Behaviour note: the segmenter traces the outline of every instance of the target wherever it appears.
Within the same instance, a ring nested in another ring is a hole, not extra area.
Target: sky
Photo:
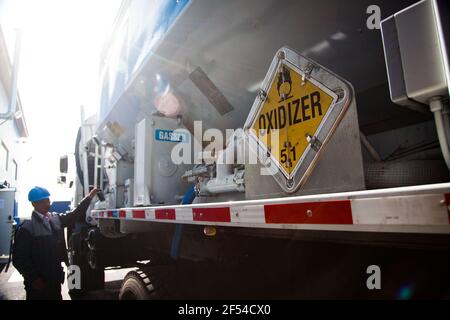
[[[52,195],[51,200],[70,200],[73,192],[56,184],[59,168],[59,157],[64,154],[73,153],[77,131],[81,121],[80,106],[85,106],[86,117],[96,113],[99,93],[99,62],[101,50],[110,34],[121,0],[0,0],[0,23],[5,34],[11,57],[14,49],[15,29],[19,28],[22,32],[18,88],[29,133],[23,162],[19,164],[19,216],[26,216],[32,209],[26,198],[28,190],[35,185],[46,187]]]

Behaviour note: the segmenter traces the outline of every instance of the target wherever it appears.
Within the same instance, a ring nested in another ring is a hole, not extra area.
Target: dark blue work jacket
[[[24,278],[25,289],[30,288],[33,281],[40,278],[44,281],[47,286],[57,286],[64,282],[64,274],[61,262],[68,263],[64,232],[64,228],[71,226],[80,218],[85,215],[87,209],[91,201],[90,197],[86,197],[81,202],[79,206],[71,212],[66,214],[49,213],[50,217],[48,223],[44,222],[43,217],[35,212],[33,212],[30,220],[26,220],[22,223],[15,236],[13,250],[13,266],[20,272]]]

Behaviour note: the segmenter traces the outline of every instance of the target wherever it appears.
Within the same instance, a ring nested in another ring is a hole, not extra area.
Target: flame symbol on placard
[[[289,70],[289,69],[284,66],[282,66],[278,73],[277,91],[280,98],[280,102],[285,100],[289,98],[292,90],[292,83],[291,76]]]

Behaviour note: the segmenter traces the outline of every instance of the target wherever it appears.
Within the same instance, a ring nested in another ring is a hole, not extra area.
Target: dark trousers
[[[54,286],[44,288],[46,289],[40,290],[35,290],[31,288],[26,288],[26,300],[62,300],[61,291],[61,285],[56,285]]]

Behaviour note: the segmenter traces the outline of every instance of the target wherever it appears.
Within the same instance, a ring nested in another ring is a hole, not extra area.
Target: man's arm
[[[93,198],[94,198],[98,191],[98,189],[93,189],[80,203],[73,211],[67,214],[60,215],[60,220],[63,227],[68,227],[74,225],[77,220],[81,217],[84,217],[89,206]]]
[[[14,267],[20,272],[26,280],[32,283],[40,277],[38,272],[33,264],[32,260],[31,249],[32,238],[28,230],[27,230],[22,227],[17,232],[15,238],[13,249],[13,259],[12,259]]]

